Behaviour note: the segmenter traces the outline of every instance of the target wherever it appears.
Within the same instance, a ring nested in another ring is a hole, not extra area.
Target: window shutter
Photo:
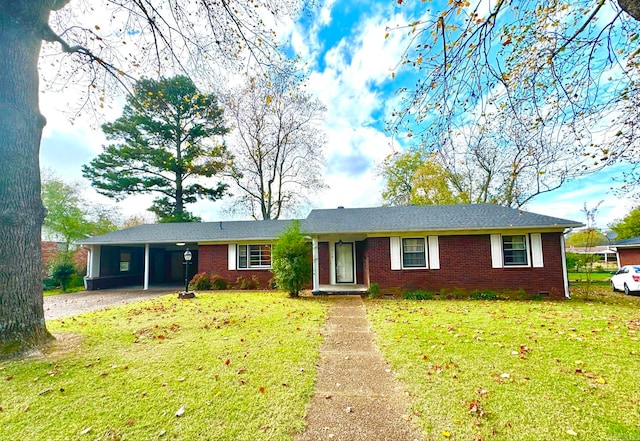
[[[491,234],[491,250],[492,268],[503,268],[503,256],[502,243],[502,239],[500,234]]]
[[[401,265],[402,258],[401,253],[400,237],[390,237],[390,252],[391,270],[400,270],[402,266]]]
[[[427,241],[428,239],[428,245],[429,269],[440,269],[439,250],[439,245],[438,236],[428,236]]]
[[[236,244],[229,244],[228,247],[228,270],[236,270],[236,264],[237,260],[236,255],[236,251],[237,247]]]
[[[532,267],[544,267],[541,233],[532,233],[530,236],[531,245],[532,263]]]

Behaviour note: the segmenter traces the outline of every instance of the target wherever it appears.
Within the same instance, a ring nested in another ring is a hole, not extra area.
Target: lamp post
[[[183,293],[179,293],[179,298],[191,298],[195,297],[195,292],[189,291],[188,286],[189,279],[188,277],[189,273],[188,268],[191,263],[192,255],[191,251],[187,248],[183,255],[184,259],[185,271],[185,285]]]

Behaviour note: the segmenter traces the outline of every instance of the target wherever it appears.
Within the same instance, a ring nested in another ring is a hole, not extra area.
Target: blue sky
[[[325,181],[329,188],[313,197],[307,208],[360,207],[381,205],[382,184],[376,166],[395,150],[402,150],[405,146],[385,131],[385,120],[396,106],[395,90],[409,77],[401,72],[394,80],[391,76],[407,43],[405,32],[391,32],[390,38],[384,38],[388,28],[410,22],[409,8],[398,6],[397,1],[325,0],[314,13],[295,22],[281,23],[279,33],[290,42],[289,50],[306,60],[310,73],[308,90],[318,96],[327,106],[325,129],[327,135]],[[81,166],[100,152],[104,139],[100,131],[80,118],[72,126],[63,111],[66,104],[65,97],[50,92],[42,94],[41,105],[48,122],[44,133],[41,151],[41,165],[70,180],[82,181]],[[599,227],[625,215],[636,203],[629,198],[615,197],[609,193],[613,175],[621,173],[619,167],[568,183],[561,189],[535,199],[524,208],[531,211],[584,222],[584,215],[581,211],[585,203],[591,208],[603,199],[596,220]],[[229,201],[200,202],[189,207],[191,211],[208,221],[231,218],[224,210]],[[131,197],[118,205],[124,215],[141,214],[150,203],[151,196]],[[105,204],[114,203],[96,194],[84,180],[85,198]],[[106,110],[104,118],[109,121],[119,116],[119,108]]]

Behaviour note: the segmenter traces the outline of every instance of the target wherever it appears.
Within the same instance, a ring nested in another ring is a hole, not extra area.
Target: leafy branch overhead
[[[174,78],[157,81],[148,79],[140,80],[137,84],[133,95],[128,98],[121,117],[112,123],[104,124],[102,128],[109,139],[121,142],[105,146],[104,151],[87,165],[83,166],[83,175],[88,178],[99,193],[118,200],[133,194],[154,194],[158,196],[150,210],[157,214],[161,221],[189,221],[193,217],[185,210],[185,205],[195,202],[198,198],[216,200],[224,195],[227,186],[220,182],[207,187],[197,178],[212,178],[225,169],[230,159],[224,146],[215,140],[228,132],[223,123],[223,113],[214,95],[200,93],[189,78],[180,76]]]
[[[561,185],[567,179],[596,170],[623,159],[635,167],[638,150],[638,98],[640,94],[639,1],[591,0],[547,2],[536,0],[513,2],[499,0],[489,3],[482,1],[451,1],[441,9],[431,3],[423,3],[414,21],[388,32],[406,32],[411,41],[397,69],[400,74],[406,69],[419,76],[417,82],[398,91],[403,102],[390,122],[392,128],[402,134],[418,140],[426,150],[445,149],[445,154],[459,164],[469,155],[481,149],[487,156],[516,147],[511,165],[517,173],[519,166],[526,165],[528,186],[538,191],[548,191]],[[627,184],[639,184],[637,173],[626,175]],[[517,196],[511,205],[518,205],[529,196]]]

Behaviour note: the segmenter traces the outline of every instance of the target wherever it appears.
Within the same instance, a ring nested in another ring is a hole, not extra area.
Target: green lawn
[[[315,369],[327,305],[317,300],[291,299],[280,293],[226,293],[199,293],[195,300],[177,300],[174,295],[47,323],[59,340],[50,352],[22,360],[5,361],[0,366],[0,438],[10,440],[205,440],[286,440],[303,428],[307,403],[313,391]]]
[[[86,289],[82,286],[77,286],[75,287],[70,287],[64,292],[59,288],[54,289],[50,290],[45,290],[43,291],[43,295],[44,297],[62,294],[67,294],[71,293],[82,292]]]
[[[586,297],[582,288],[574,288],[571,301],[396,301],[380,300],[367,302],[368,315],[377,335],[379,346],[410,394],[416,419],[428,440],[597,440],[640,439],[640,297],[630,297],[591,287]]]
[[[584,282],[590,280],[594,282],[605,282],[608,284],[610,277],[611,279],[612,274],[610,271],[598,272],[591,272],[589,273],[581,271],[582,272],[568,271],[568,277],[569,281],[577,281]]]
[[[323,298],[291,299],[280,293],[219,292],[199,294],[195,300],[179,301],[174,295],[47,323],[59,340],[48,353],[0,363],[0,439],[31,440],[288,440],[304,427],[306,407],[313,390],[318,351],[327,308]],[[422,427],[426,440],[607,440],[640,439],[640,296],[625,296],[597,286],[573,285],[571,301],[378,300],[365,302],[381,351],[390,362],[413,402],[414,420]]]

